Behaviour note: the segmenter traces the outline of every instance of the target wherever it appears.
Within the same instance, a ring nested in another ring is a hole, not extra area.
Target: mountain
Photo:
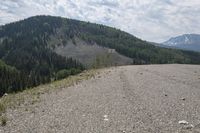
[[[22,88],[17,89],[18,85],[12,85],[11,89],[7,89],[5,92],[9,90],[20,90],[41,84],[49,82],[53,80],[60,79],[80,72],[86,68],[97,67],[102,67],[118,65],[139,64],[152,64],[175,63],[200,64],[200,53],[189,51],[177,50],[157,47],[147,42],[137,38],[130,34],[117,29],[98,24],[97,24],[59,17],[45,16],[35,16],[24,20],[0,26],[0,59],[6,64],[15,68],[20,74],[19,79],[23,79]]]
[[[176,37],[174,37],[163,43],[165,45],[173,47],[187,50],[200,51],[200,35],[198,34],[186,34]]]

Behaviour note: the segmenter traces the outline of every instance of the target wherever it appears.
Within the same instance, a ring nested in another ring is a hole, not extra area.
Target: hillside
[[[20,88],[16,85],[12,85],[12,91],[10,88],[6,88],[6,92],[11,92],[15,90],[20,90],[28,88],[56,80],[71,75],[78,73],[83,70],[84,70],[84,66],[77,61],[71,58],[66,58],[59,55],[49,48],[47,44],[47,39],[44,37],[48,37],[53,32],[52,30],[57,27],[57,18],[52,19],[47,21],[55,26],[51,28],[45,28],[42,23],[40,24],[28,19],[24,21],[14,23],[3,26],[0,27],[0,58],[7,64],[16,68],[20,73],[24,79],[22,84]]]
[[[173,47],[187,50],[198,51],[200,52],[200,35],[198,34],[186,34],[179,36],[170,38],[168,41],[166,41],[163,43],[164,45]]]
[[[78,73],[87,68],[95,67],[93,68],[117,65],[138,64],[152,64],[175,63],[181,63],[200,64],[200,53],[169,49],[157,47],[147,42],[137,38],[132,35],[114,28],[92,23],[58,17],[46,16],[37,16],[2,26],[0,26],[0,58],[7,64],[14,67],[22,74],[25,79],[23,84],[24,88],[35,86]]]
[[[32,47],[39,47],[35,43],[39,45],[50,49],[60,55],[66,55],[63,53],[68,53],[68,45],[71,41],[76,47],[76,43],[83,43],[92,46],[97,45],[101,47],[113,50],[114,48],[117,53],[129,57],[132,61],[130,62],[136,64],[169,63],[185,63],[200,64],[200,54],[198,53],[169,49],[161,48],[151,45],[147,42],[137,38],[127,33],[114,28],[109,27],[97,24],[93,24],[88,22],[85,22],[57,17],[45,16],[36,16],[14,23],[6,25],[1,27],[0,34],[1,42],[5,42],[7,40],[11,48],[15,49],[12,42],[15,40],[15,43],[29,43],[25,46],[35,45]],[[67,57],[74,56],[74,54],[79,54],[83,51],[80,49],[77,53],[76,48],[69,49],[71,54],[66,54]],[[1,46],[1,50],[5,50],[5,46]],[[8,56],[5,52],[3,53],[5,54],[0,56],[2,59],[4,55]],[[89,52],[87,51],[83,54],[87,55]],[[22,47],[22,45],[18,45],[17,48]],[[76,58],[78,59],[83,56],[81,55]],[[57,50],[62,48],[64,51]],[[91,49],[90,47],[86,49]],[[97,56],[96,54],[92,56]],[[106,53],[109,55],[109,52]],[[19,39],[22,38],[22,40]]]

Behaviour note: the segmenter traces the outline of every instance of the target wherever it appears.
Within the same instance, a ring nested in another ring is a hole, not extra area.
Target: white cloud
[[[0,24],[3,24],[21,19],[36,15],[46,14],[71,18],[99,23],[119,28],[148,41],[153,41],[160,42],[164,41],[169,38],[169,37],[187,33],[200,33],[200,0],[135,0],[17,0],[19,1],[13,0],[2,0],[0,3]]]

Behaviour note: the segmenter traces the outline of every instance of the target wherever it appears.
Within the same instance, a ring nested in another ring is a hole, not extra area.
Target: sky
[[[167,40],[171,37],[178,36],[176,35],[195,33],[200,34],[200,0],[0,0],[0,25],[24,19],[32,16],[39,15],[45,15],[60,16],[75,19],[93,22],[106,25],[120,29],[130,33],[144,40],[155,42],[163,42]]]

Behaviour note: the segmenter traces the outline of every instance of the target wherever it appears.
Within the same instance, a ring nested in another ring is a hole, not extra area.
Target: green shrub
[[[81,70],[79,69],[72,68],[71,70],[70,68],[71,75],[73,75],[77,74],[81,72]]]
[[[73,68],[68,70],[66,69],[61,70],[56,73],[56,78],[57,80],[65,78],[71,75],[73,75],[77,74],[81,72],[81,71],[82,70]]]
[[[7,117],[3,116],[1,118],[1,125],[4,126],[7,124]]]
[[[63,69],[65,70],[61,70],[56,73],[56,78],[57,80],[62,79],[68,77],[71,73],[71,71],[69,70]]]
[[[0,114],[5,112],[5,108],[4,104],[0,103]]]

